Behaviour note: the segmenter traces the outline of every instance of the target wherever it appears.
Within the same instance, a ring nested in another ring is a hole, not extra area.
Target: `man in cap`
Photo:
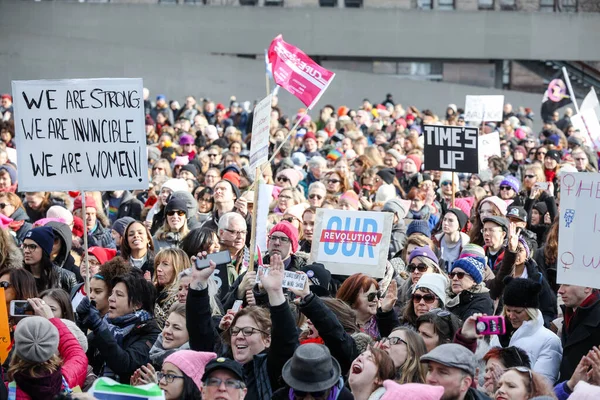
[[[161,113],[167,118],[172,126],[174,122],[174,117],[173,112],[170,108],[165,95],[159,94],[156,99],[156,106],[151,110],[150,115],[154,121],[157,121],[157,116]]]
[[[247,394],[247,390],[243,375],[243,370],[241,365],[232,359],[221,357],[212,360],[206,365],[204,374],[202,378],[203,383],[202,390],[202,399],[207,400],[243,400]]]
[[[420,362],[427,364],[426,384],[444,387],[444,393],[441,400],[491,400],[488,396],[474,389],[472,385],[477,373],[477,361],[475,356],[471,351],[459,344],[452,343],[440,345],[421,357]]]
[[[493,271],[497,271],[500,267],[504,254],[505,249],[504,244],[506,238],[509,225],[509,221],[505,217],[495,216],[488,216],[483,219],[483,227],[482,231],[485,245],[485,249],[487,260],[487,264]]]
[[[318,150],[318,145],[316,136],[313,132],[309,132],[304,136],[303,143],[304,148],[303,153],[306,155],[307,159],[317,156],[321,156]]]

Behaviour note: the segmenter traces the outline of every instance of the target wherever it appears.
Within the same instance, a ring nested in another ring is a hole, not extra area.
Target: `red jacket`
[[[58,349],[59,354],[63,361],[61,372],[69,387],[72,388],[79,386],[83,388],[87,373],[88,360],[86,355],[81,346],[69,329],[59,318],[51,318],[49,321],[58,329],[60,339]],[[31,397],[17,387],[16,400],[30,400]]]

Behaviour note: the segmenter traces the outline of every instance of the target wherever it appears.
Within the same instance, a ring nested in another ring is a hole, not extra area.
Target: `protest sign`
[[[600,124],[593,108],[589,108],[581,109],[579,113],[571,116],[570,121],[574,128],[580,132],[579,135],[585,142],[585,144],[591,148],[600,149]]]
[[[560,180],[561,195],[560,200],[560,210],[559,233],[557,265],[557,283],[590,287],[600,289],[600,253],[598,249],[598,244],[600,240],[600,180],[597,174],[583,173],[566,173],[561,175]]]
[[[580,107],[580,112],[590,109],[594,110],[597,119],[600,119],[600,103],[596,93],[594,87],[592,87],[589,92],[584,99]]]
[[[382,278],[385,271],[393,221],[393,214],[385,212],[376,212],[350,211],[318,208],[317,210],[310,258],[310,262],[322,263],[333,274],[350,276],[355,273],[364,273],[376,278]]]
[[[12,347],[11,340],[9,324],[6,302],[0,302],[0,363],[4,363],[9,355],[11,347]],[[5,288],[0,288],[0,298],[4,298],[5,292]]]
[[[488,166],[488,159],[492,156],[501,156],[499,133],[496,131],[489,134],[478,136],[478,152],[479,174],[482,181],[488,180],[492,178],[492,173]]]
[[[271,43],[268,52],[268,57],[272,67],[272,73],[274,81],[304,103],[309,109],[313,108],[327,88],[335,76],[334,73],[322,67],[310,58],[298,48],[283,41],[282,35],[278,35]]]
[[[256,168],[267,162],[268,160],[269,137],[271,116],[271,95],[268,95],[255,106],[253,117],[252,132],[250,152],[250,174],[254,177]]]
[[[258,202],[253,206],[257,208],[257,213],[256,222],[254,226],[259,227],[266,227],[263,229],[256,229],[256,245],[262,249],[267,249],[267,231],[269,210],[269,206],[272,200],[273,185],[270,185],[262,183],[258,185]]]
[[[87,79],[83,80],[59,80],[13,81],[15,132],[16,147],[19,161],[18,180],[20,191],[43,191],[148,189],[148,173],[142,79]]]
[[[117,382],[109,378],[101,377],[96,380],[88,392],[93,398],[100,400],[164,400],[165,398],[164,393],[156,383],[147,384],[138,386],[133,386]]]
[[[282,285],[283,288],[289,288],[301,290],[303,289],[307,279],[307,275],[285,270],[284,273]],[[262,266],[258,266],[256,281],[256,284],[260,282],[261,277],[268,275],[270,268]]]
[[[489,121],[491,122],[502,121],[503,117],[504,95],[482,95],[478,96],[472,95],[467,95],[465,103],[465,121],[472,121],[476,122]]]
[[[18,160],[17,153],[16,149],[7,147],[6,150],[8,156],[9,162],[10,160],[13,164],[18,165]]]
[[[424,164],[426,170],[433,170],[457,172],[470,173],[478,173],[478,129],[474,127],[424,125]]]

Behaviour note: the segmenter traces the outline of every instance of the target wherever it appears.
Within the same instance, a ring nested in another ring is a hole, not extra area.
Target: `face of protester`
[[[523,184],[526,189],[531,189],[537,181],[537,176],[533,170],[525,170],[523,181]]]
[[[12,184],[12,182],[9,173],[5,170],[1,171],[0,172],[0,188],[7,188],[11,186]]]
[[[433,324],[429,322],[422,322],[418,328],[418,332],[425,344],[427,351],[428,352],[432,350],[439,345],[439,336],[436,332]]]
[[[415,313],[417,317],[419,317],[429,312],[431,309],[440,308],[440,303],[436,295],[428,290],[417,289],[412,296],[412,300]]]
[[[411,280],[413,285],[416,284],[423,275],[429,273],[433,273],[434,271],[432,267],[425,263],[423,257],[415,257],[410,263],[422,268],[415,268],[415,269],[411,274]],[[427,269],[422,271],[424,265]]]
[[[163,349],[175,349],[180,347],[189,341],[189,335],[187,329],[186,321],[185,317],[175,312],[171,312],[167,320],[162,331],[163,343]]]
[[[228,228],[219,230],[220,241],[228,246],[238,251],[244,248],[247,234],[247,227],[245,221],[238,219],[231,219]]]
[[[479,213],[480,219],[482,222],[485,217],[493,216],[496,216],[500,215],[496,207],[493,203],[489,202],[485,202],[480,206]]]
[[[406,335],[405,331],[401,330],[397,330],[390,333],[388,337],[390,339],[396,338],[400,339],[396,344],[392,344],[390,340],[381,340],[381,349],[385,350],[392,359],[394,364],[395,368],[400,368],[404,363],[407,359],[408,355],[408,346],[406,340]]]
[[[455,274],[450,278],[451,280],[451,288],[453,293],[458,294],[462,292],[463,290],[467,290],[471,288],[475,285],[475,282],[471,276],[462,269],[457,267],[452,270],[451,274]],[[459,278],[459,274],[464,274],[463,279]]]
[[[485,245],[494,251],[500,248],[503,244],[506,234],[502,228],[496,224],[489,221],[484,223],[482,231]]]
[[[584,152],[582,151],[577,151],[572,153],[575,162],[575,166],[579,172],[584,171],[585,171],[589,163],[588,159]],[[0,176],[0,184],[1,182],[1,174]]]
[[[129,228],[127,232],[127,238],[129,246],[132,250],[142,250],[148,248],[149,241],[146,229],[141,223],[135,222]]]
[[[15,212],[16,208],[9,202],[7,197],[0,197],[0,213],[8,217],[9,217]]]
[[[537,225],[543,222],[542,217],[537,209],[532,209],[531,214],[531,225]]]
[[[317,150],[317,143],[314,139],[310,138],[304,140],[304,146],[307,152],[313,152]]]
[[[174,231],[179,231],[184,225],[186,221],[186,210],[170,210],[166,215],[167,222],[170,228]]]
[[[441,182],[440,182],[442,193],[443,195],[447,196],[451,196],[452,194],[452,189],[453,185],[452,180],[445,180]]]
[[[377,310],[378,303],[377,290],[374,284],[372,284],[369,289],[365,292],[361,289],[357,297],[356,301],[352,307],[355,311],[357,315],[361,319],[365,319],[376,314]],[[369,302],[369,296],[373,298]]]
[[[459,231],[460,227],[459,224],[458,219],[455,214],[451,212],[447,212],[444,216],[442,224],[442,229],[445,234],[451,234],[455,232]]]
[[[214,166],[220,164],[222,157],[222,155],[215,148],[211,148],[207,153],[210,164]]]
[[[474,174],[473,173],[469,179],[469,184],[470,188],[478,187],[481,182],[481,180],[478,175]]]
[[[55,318],[63,318],[63,313],[62,309],[60,305],[55,299],[50,296],[46,296],[42,297],[42,299],[50,308]]]
[[[220,182],[215,185],[214,190],[214,199],[215,203],[226,203],[234,201],[234,195],[233,190],[230,184],[226,182]]]
[[[207,213],[211,211],[213,207],[213,201],[212,196],[207,193],[208,194],[205,194],[197,200],[198,206],[198,211],[201,213]]]
[[[220,176],[218,174],[215,170],[208,170],[206,174],[204,180],[205,186],[212,188],[214,187],[216,183],[220,180]]]
[[[26,194],[25,199],[26,202],[29,207],[34,210],[39,210],[41,206],[44,199],[43,195],[40,193],[36,193],[34,194]]]
[[[133,304],[130,304],[129,299],[128,291],[126,285],[122,282],[118,282],[115,286],[112,291],[111,295],[109,296],[108,303],[109,307],[108,312],[108,318],[115,318],[129,314],[133,313],[135,309]]]
[[[351,366],[349,378],[348,378],[350,387],[355,391],[357,391],[365,387],[370,387],[374,388],[382,384],[377,376],[378,368],[372,354],[369,350],[367,350],[360,354],[354,361]]]
[[[166,206],[173,192],[170,188],[164,187],[162,187],[159,195],[159,199],[162,205],[165,206]]]
[[[277,204],[278,207],[281,212],[285,212],[290,206],[294,205],[294,201],[293,199],[292,192],[289,190],[284,190],[282,191],[281,191],[278,197]]]
[[[227,387],[224,382],[230,380],[235,381],[239,381],[239,378],[230,371],[223,369],[219,369],[210,374],[209,378],[215,378],[221,380],[222,383],[218,386],[211,386],[204,384],[202,388],[202,399],[207,400],[241,400],[245,398],[247,392],[247,388],[239,389]],[[307,400],[310,398],[304,398]]]
[[[312,212],[306,212],[303,214],[302,221],[303,228],[304,234],[304,239],[309,241],[312,242],[314,229],[315,218],[315,214]]]
[[[175,269],[171,261],[165,258],[158,264],[156,268],[157,280],[159,286],[163,287],[170,284],[175,278]]]
[[[498,388],[495,395],[495,400],[526,400],[530,398],[528,377],[525,377],[526,373],[522,373],[515,370],[507,370],[500,378],[498,382]]]
[[[429,362],[427,366],[426,383],[430,385],[444,387],[444,392],[443,399],[459,399],[468,390],[471,383],[471,379],[466,378],[461,370],[443,365],[435,362]]]
[[[97,274],[101,265],[97,258],[92,254],[88,254],[89,274],[90,277],[92,277],[96,274]],[[88,275],[88,271],[86,268],[85,262],[81,262],[80,269],[80,273],[82,277],[86,277]]]
[[[590,295],[592,289],[584,287],[572,285],[562,284],[559,288],[558,293],[566,307],[572,308],[579,307],[584,300]]]
[[[180,399],[184,389],[184,383],[183,379],[179,378],[174,378],[172,383],[168,383],[166,377],[163,377],[158,383],[160,387],[164,392],[165,398],[167,400],[175,400]],[[161,370],[162,374],[166,375],[183,376],[183,372],[177,367],[173,364],[169,362],[164,362]]]
[[[417,171],[417,167],[413,160],[409,158],[406,158],[403,165],[403,171],[406,175],[410,175],[416,173]]]
[[[341,189],[341,183],[342,181],[340,176],[336,173],[332,173],[326,176],[326,182],[325,180],[327,192],[333,194],[339,193]]]
[[[360,160],[356,160],[352,165],[353,170],[356,176],[359,177],[362,175],[365,169],[364,163]]]
[[[508,185],[500,185],[499,188],[499,193],[500,197],[504,200],[508,200],[513,199],[516,195],[516,193],[512,187]]]
[[[281,173],[277,175],[275,181],[275,186],[282,187],[280,188],[292,187],[292,183],[288,177]]]
[[[12,137],[9,131],[4,129],[0,132],[0,138],[3,142],[8,143],[9,143],[12,138]]]
[[[179,279],[178,292],[178,302],[182,304],[185,304],[187,299],[187,295],[189,290],[189,286],[192,280],[191,276],[185,276]]]
[[[555,169],[557,165],[557,161],[554,159],[550,157],[546,156],[544,159],[544,165],[545,169],[549,170],[553,170]]]
[[[90,300],[96,302],[96,308],[100,313],[103,317],[108,311],[108,299],[109,295],[107,286],[104,280],[102,279],[92,277],[90,281]]]
[[[505,365],[504,365],[500,359],[493,357],[488,359],[486,363],[484,375],[484,382],[483,387],[486,394],[492,395],[494,392],[497,383],[494,372],[498,368],[502,370],[506,369]]]
[[[282,232],[273,232],[268,239],[268,246],[269,254],[279,254],[283,260],[287,259],[291,255],[291,251],[292,247],[290,239]]]
[[[238,318],[232,330],[240,329],[239,333],[231,336],[231,345],[234,359],[238,362],[242,364],[252,361],[253,357],[261,352],[270,346],[271,340],[270,336],[267,336],[256,329],[263,331],[265,330],[260,327],[252,317],[248,315],[243,316]],[[247,327],[256,328],[250,336],[244,336],[242,329]]]
[[[85,218],[88,229],[92,229],[95,227],[97,219],[97,212],[95,208],[93,207],[86,207],[85,210]]]
[[[522,326],[523,322],[529,320],[529,317],[525,309],[526,308],[505,306],[506,316],[509,321],[514,328],[517,329]]]
[[[24,263],[27,265],[36,265],[41,262],[43,252],[41,247],[37,243],[30,239],[25,239],[23,243],[23,247]]]
[[[410,210],[417,212],[421,210],[421,209],[425,203],[419,196],[416,196],[415,198],[411,200]]]
[[[321,207],[325,199],[326,193],[326,192],[322,190],[317,188],[313,188],[309,193],[308,198],[309,204],[314,207],[317,208]]]
[[[391,168],[395,168],[399,162],[398,161],[395,157],[390,154],[386,154],[384,158],[384,163],[387,167]]]

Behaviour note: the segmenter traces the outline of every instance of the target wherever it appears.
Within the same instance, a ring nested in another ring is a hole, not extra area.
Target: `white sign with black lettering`
[[[306,274],[301,274],[291,271],[284,271],[284,274],[282,286],[284,288],[289,288],[293,289],[302,290],[306,282],[307,278]],[[260,283],[260,277],[268,275],[270,269],[266,267],[262,266],[258,266],[257,276],[256,279],[256,283]]]
[[[465,121],[479,122],[486,121],[493,122],[502,121],[503,115],[504,95],[467,95],[465,103]]]

